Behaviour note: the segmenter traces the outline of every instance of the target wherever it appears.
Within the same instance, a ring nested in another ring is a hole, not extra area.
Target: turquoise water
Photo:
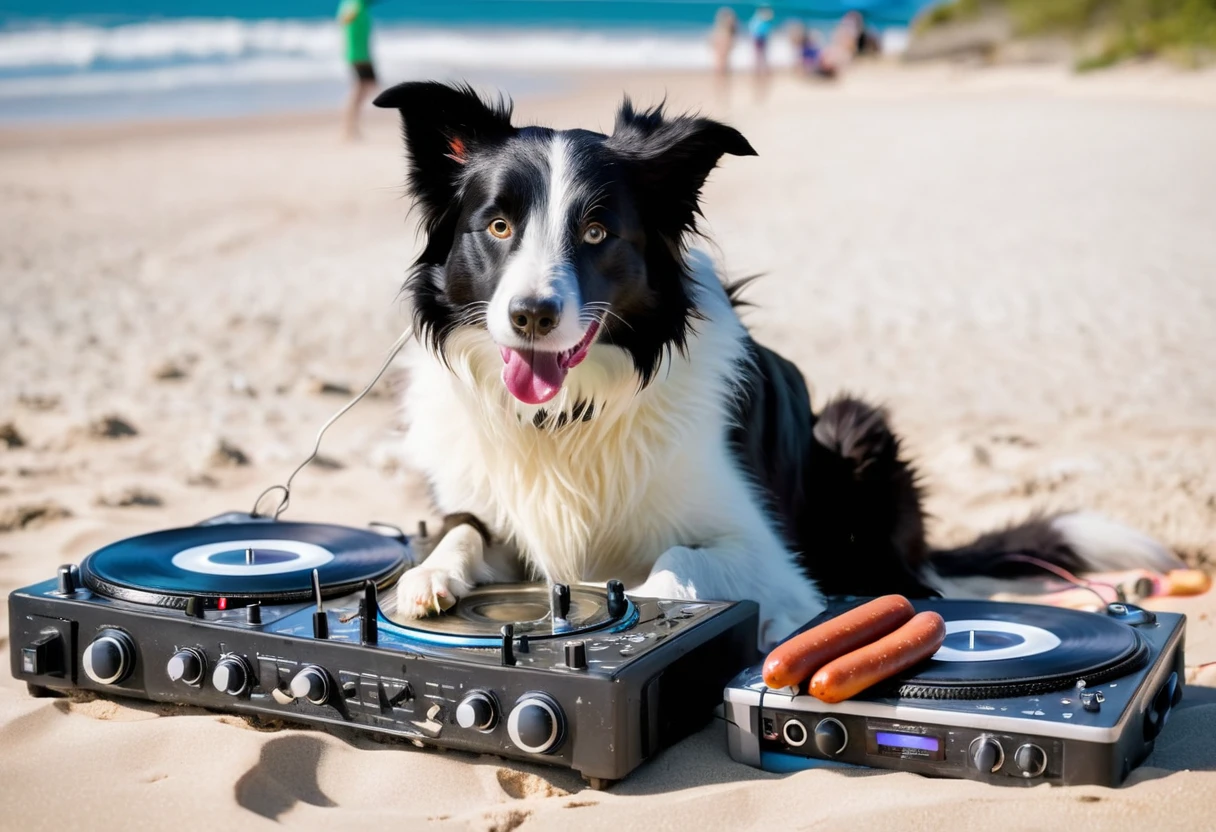
[[[341,59],[340,31],[332,19],[337,3],[318,0],[130,0],[121,4],[96,0],[7,0],[0,8],[0,123],[224,115],[332,107],[343,95],[350,72]],[[707,69],[711,60],[704,36],[720,3],[691,0],[626,1],[606,0],[467,0],[458,3],[427,0],[381,0],[373,5],[373,46],[380,78],[390,82],[418,77],[463,78],[504,87],[517,94],[557,83],[568,72]],[[849,8],[861,9],[875,28],[904,27],[928,0],[819,0],[807,3],[773,3],[778,22],[799,19],[827,29]],[[778,37],[772,46],[775,64],[790,60],[788,43]],[[744,21],[755,10],[753,5],[731,4]],[[745,67],[749,50],[739,48],[734,59]]]

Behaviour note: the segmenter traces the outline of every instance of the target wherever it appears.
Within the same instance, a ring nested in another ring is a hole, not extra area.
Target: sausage
[[[894,632],[872,643],[836,659],[819,669],[810,680],[809,693],[823,702],[835,703],[848,699],[870,687],[903,671],[931,657],[943,643],[947,634],[944,619],[937,612],[927,611],[918,614]]]
[[[912,618],[915,612],[910,602],[901,595],[889,595],[877,598],[839,615],[788,640],[775,648],[768,654],[763,667],[764,683],[773,689],[799,685],[825,664],[893,632]]]

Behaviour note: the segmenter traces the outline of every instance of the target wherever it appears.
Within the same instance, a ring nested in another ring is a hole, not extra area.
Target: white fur
[[[778,538],[754,488],[739,467],[727,444],[734,381],[745,358],[745,333],[707,257],[696,252],[689,257],[699,313],[685,356],[675,355],[664,362],[651,385],[641,390],[629,355],[607,343],[596,343],[583,363],[571,371],[559,395],[543,406],[550,419],[541,429],[532,424],[538,408],[518,403],[502,385],[500,352],[486,331],[466,327],[451,334],[445,349],[451,369],[419,347],[408,355],[411,383],[405,397],[406,458],[429,479],[441,513],[471,512],[514,548],[531,574],[562,582],[621,580],[637,594],[664,597],[760,601],[761,644],[773,643],[823,610],[822,596]],[[447,590],[490,577],[467,540],[440,550],[400,581],[400,611],[421,615],[434,604],[418,603],[418,594],[435,585],[435,570],[448,574]],[[594,402],[594,417],[557,426],[553,419],[582,399]]]
[[[1111,571],[1142,568],[1164,573],[1173,569],[1184,568],[1185,564],[1172,552],[1160,543],[1143,533],[1113,521],[1098,514],[1087,512],[1075,512],[1058,516],[1052,522],[1053,528],[1061,534],[1073,550],[1095,571]]]
[[[584,336],[579,317],[581,299],[577,275],[571,262],[568,241],[567,219],[578,189],[573,179],[568,148],[564,139],[555,136],[549,147],[549,189],[545,199],[539,201],[526,222],[516,232],[522,236],[517,250],[510,255],[487,310],[487,328],[498,345],[522,349],[534,346],[515,332],[510,322],[509,305],[515,297],[544,299],[559,298],[563,309],[558,326],[536,344],[551,352],[561,352],[577,346]]]

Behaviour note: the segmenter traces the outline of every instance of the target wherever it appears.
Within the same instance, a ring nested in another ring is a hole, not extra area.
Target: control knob
[[[328,675],[324,669],[314,665],[310,665],[301,670],[292,680],[290,684],[290,693],[296,699],[305,699],[315,705],[323,705],[328,701],[330,687]]]
[[[1027,742],[1021,746],[1015,751],[1014,762],[1024,778],[1032,778],[1041,775],[1047,767],[1047,755],[1041,747]]]
[[[196,686],[202,683],[205,673],[206,660],[203,652],[195,648],[183,648],[175,653],[167,663],[166,670],[169,677],[172,681],[191,686]]]
[[[85,649],[83,655],[83,666],[87,675],[93,682],[104,685],[118,684],[130,674],[134,664],[135,650],[133,640],[125,633],[115,629],[106,629],[101,631]]]
[[[240,696],[248,690],[250,679],[252,674],[247,663],[242,657],[230,654],[220,659],[215,668],[212,675],[212,683],[216,690],[226,693],[232,696]]]
[[[528,753],[541,754],[551,753],[559,747],[563,739],[564,721],[561,708],[552,698],[542,693],[530,693],[524,695],[516,704],[509,715],[507,726],[510,739],[520,749]]]
[[[989,773],[998,771],[1004,763],[1004,753],[1003,748],[997,740],[991,737],[978,737],[969,745],[969,758],[976,769],[982,772]]]
[[[820,752],[829,757],[834,757],[844,750],[848,741],[848,732],[844,725],[838,720],[830,716],[819,721],[814,730],[814,741],[817,748]]]
[[[459,726],[466,729],[473,729],[484,732],[493,729],[497,721],[497,711],[494,701],[488,694],[478,691],[474,691],[465,696],[456,709],[456,720]]]

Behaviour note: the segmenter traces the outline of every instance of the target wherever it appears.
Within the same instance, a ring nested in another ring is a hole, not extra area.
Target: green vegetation
[[[1130,58],[1159,56],[1190,66],[1206,63],[1216,56],[1216,0],[957,0],[936,7],[925,14],[920,24],[925,27],[972,19],[991,12],[1008,14],[1018,36],[1066,35],[1075,38],[1081,48],[1077,68],[1082,71],[1108,66]]]

